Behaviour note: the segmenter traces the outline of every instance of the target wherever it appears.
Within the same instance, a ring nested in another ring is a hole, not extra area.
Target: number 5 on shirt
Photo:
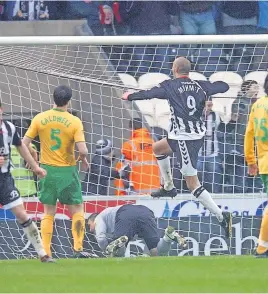
[[[257,141],[260,140],[263,142],[268,142],[268,131],[267,122],[266,118],[258,119],[259,118],[254,118],[255,128],[255,137]],[[259,129],[263,132],[262,135],[263,136],[256,136],[256,132],[257,133]]]
[[[61,148],[62,142],[59,136],[60,136],[60,129],[51,129],[50,136],[51,140],[54,141],[55,144],[50,147],[51,150],[54,151],[55,151]]]

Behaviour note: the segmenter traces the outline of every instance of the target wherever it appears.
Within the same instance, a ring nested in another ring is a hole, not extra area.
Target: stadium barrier
[[[150,208],[154,213],[156,218],[176,218],[194,216],[209,216],[210,212],[206,209],[194,198],[188,194],[183,194],[173,199],[162,199],[154,200],[150,197],[146,196],[126,196],[122,197],[112,196],[83,196],[86,216],[87,217],[92,213],[99,212],[108,207],[126,204],[135,204],[144,205]],[[222,208],[222,210],[232,212],[233,216],[239,216],[243,217],[252,216],[262,216],[264,208],[266,207],[268,202],[265,194],[262,193],[258,194],[245,194],[241,195],[237,194],[216,194],[212,196],[218,206]],[[43,213],[43,206],[35,196],[30,198],[24,198],[24,204],[28,214],[35,220],[41,220]],[[61,219],[70,219],[70,216],[67,210],[62,205],[58,204],[56,218]],[[0,219],[15,219],[11,212],[2,210],[0,207]]]
[[[188,248],[184,250],[178,249],[176,244],[173,244],[170,252],[170,256],[178,256],[191,255],[196,256],[203,255],[207,256],[219,254],[227,254],[238,255],[251,254],[256,246],[258,231],[257,229],[253,230],[251,226],[258,228],[260,225],[261,217],[235,217],[233,225],[233,237],[230,244],[223,236],[220,228],[217,224],[217,220],[213,217],[186,217],[179,219],[173,219],[157,218],[159,230],[159,234],[163,236],[163,230],[169,225],[179,228],[181,233],[185,236],[188,242]],[[18,225],[16,221],[10,220],[5,221],[1,220],[0,223],[1,228],[0,243],[0,259],[34,258],[36,255],[33,248],[27,240],[23,231]],[[70,220],[62,220],[58,219],[55,223],[54,233],[52,243],[52,248],[53,256],[60,258],[71,258],[73,253],[72,250],[71,224]],[[147,254],[148,250],[142,240],[137,239],[129,243],[126,253],[126,257],[143,254]],[[85,239],[84,245],[85,250],[99,257],[103,257],[93,235],[87,229]]]
[[[125,197],[124,199],[116,197],[98,197],[84,197],[85,203],[85,211],[87,216],[94,212],[99,212],[108,207],[130,203],[137,204],[142,204],[148,206],[156,215],[160,236],[162,236],[165,228],[169,225],[173,226],[180,231],[180,233],[186,237],[189,245],[188,248],[182,251],[178,249],[176,244],[172,244],[171,256],[175,256],[192,255],[197,256],[201,255],[228,254],[236,255],[251,254],[256,245],[260,224],[262,212],[267,203],[261,195],[258,197],[251,197],[248,194],[248,199],[242,199],[233,195],[215,196],[216,203],[221,206],[226,210],[231,211],[235,217],[233,223],[233,236],[231,241],[225,239],[222,231],[215,217],[210,216],[206,210],[195,201],[193,201],[189,195],[183,195],[171,200],[167,199],[155,200],[149,200],[149,197]],[[35,253],[32,247],[11,212],[0,209],[0,259],[29,258],[34,257]],[[55,257],[62,258],[68,258],[72,257],[72,247],[71,224],[70,217],[62,205],[58,205],[52,245],[52,250]],[[28,198],[24,203],[29,215],[39,223],[43,213],[43,207],[37,198]],[[148,253],[148,250],[142,240],[138,239],[130,242],[126,252],[126,256]],[[103,257],[94,237],[87,228],[84,245],[86,250],[100,257]]]
[[[10,22],[4,21],[0,22],[0,35],[3,36],[35,36],[65,36],[76,35],[78,30],[81,26],[86,24],[86,20],[85,19],[81,20],[55,20],[33,21],[8,21]]]

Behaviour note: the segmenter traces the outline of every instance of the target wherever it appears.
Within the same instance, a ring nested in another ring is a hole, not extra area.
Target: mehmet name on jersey
[[[193,86],[192,81],[190,82],[181,82],[181,84],[184,84],[182,86],[178,88],[178,90],[180,93],[181,94],[185,92],[193,91],[194,92],[198,93],[200,91],[200,87],[196,86],[198,85],[194,85]]]

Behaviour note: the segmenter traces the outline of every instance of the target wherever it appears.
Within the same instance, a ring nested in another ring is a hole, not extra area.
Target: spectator
[[[171,24],[171,15],[178,15],[178,6],[176,2],[170,1],[122,1],[122,5],[120,9],[123,20],[127,23],[130,29],[130,34],[135,35],[163,35],[171,33],[170,28]]]
[[[167,1],[122,1],[120,8],[123,21],[129,26],[130,34],[133,35],[166,35],[171,34],[172,19],[171,15],[178,16],[178,6],[177,2]],[[127,59],[120,64],[125,63],[125,68],[130,72],[134,72],[145,73],[149,71],[154,72],[162,72],[168,74],[170,73],[170,66],[168,56],[168,46],[134,46],[125,50],[124,53],[131,58],[131,60]]]
[[[19,0],[15,1],[6,1],[4,8],[4,20],[17,20],[21,21],[42,20],[47,20],[68,19],[69,16],[67,8],[67,1],[44,1],[40,0],[36,1],[32,0],[28,1],[22,1]]]
[[[222,160],[225,164],[225,174],[227,175],[227,179],[230,185],[226,192],[235,192],[239,193],[251,191],[253,185],[258,189],[261,189],[260,179],[256,177],[256,181],[253,183],[253,180],[247,177],[246,172],[244,156],[244,136],[248,119],[252,104],[256,101],[259,88],[257,82],[252,80],[249,80],[242,83],[241,89],[236,100],[232,103],[232,113],[230,122],[226,124],[221,122],[218,129],[218,136],[220,153],[222,157]]]
[[[258,18],[258,1],[224,1],[221,7],[222,15],[222,28],[224,34],[252,34],[256,33],[257,24]]]
[[[131,171],[128,160],[126,160],[124,155],[123,154],[118,162],[117,161],[116,167],[115,167],[117,171],[120,171],[121,169],[125,169],[125,175],[123,178],[119,178],[115,179],[114,184],[117,189],[116,190],[116,196],[119,196],[130,195],[134,193],[135,193],[133,184],[130,180],[130,171]]]
[[[260,0],[258,1],[259,5],[259,14],[258,29],[258,33],[268,33],[268,1],[260,1]]]
[[[249,115],[252,104],[256,102],[259,89],[258,83],[253,80],[247,80],[242,83],[240,92],[239,92],[237,97],[235,101],[233,102],[232,107],[232,112],[231,121],[226,126],[227,131],[229,135],[226,136],[226,139],[232,144],[236,144],[236,149],[239,153],[243,153],[244,147],[243,148],[244,140],[244,136],[248,119],[248,115]],[[220,128],[222,128],[223,124],[222,122]],[[231,151],[230,149],[226,151]],[[230,148],[233,149],[233,146]]]
[[[51,18],[50,15],[50,10],[53,10],[55,6],[55,2],[53,1],[44,1],[40,0],[36,1],[32,0],[26,1],[15,0],[17,1],[8,1],[6,5],[6,16],[7,20],[31,21],[34,20],[47,20]]]
[[[69,6],[72,14],[78,18],[87,18],[87,24],[91,31],[90,34],[97,35],[120,35],[125,34],[126,28],[123,22],[119,10],[122,3],[118,1],[112,2],[114,1],[95,1],[85,0],[83,1],[70,1]]]
[[[6,8],[7,4],[6,1],[0,1],[0,21],[2,21],[6,19]]]
[[[220,123],[220,118],[218,113],[212,111],[213,104],[211,100],[206,103],[206,107],[204,111],[204,118],[206,126],[207,131],[205,137],[205,143],[200,151],[199,159],[197,167],[199,174],[204,186],[209,192],[214,193],[221,193],[223,188],[223,171],[222,162],[219,156],[218,144],[217,135],[217,129]]]
[[[67,6],[68,2],[69,1],[49,1],[49,19],[52,20],[61,20],[59,19],[67,20],[72,19],[71,14],[68,10]]]
[[[95,24],[95,23],[99,24],[98,5],[93,5],[95,1],[90,6],[89,3],[91,1],[84,1],[80,0],[82,1],[69,1],[67,2],[67,6],[68,16],[72,19],[87,19],[88,21],[88,25],[90,28],[90,24]],[[87,26],[87,31],[85,28],[85,32],[89,33],[89,30]]]
[[[214,1],[180,1],[180,11],[181,9],[180,17],[181,25],[183,32],[183,34],[188,35],[211,35],[216,34],[216,27],[214,18],[213,13],[213,9]]]
[[[112,167],[112,163],[114,159],[114,154],[111,141],[106,139],[98,140],[96,144],[96,151],[94,156],[93,156],[90,168],[87,172],[84,180],[82,184],[82,191],[87,195],[108,195],[109,181],[113,179],[120,178],[120,174],[124,177],[122,170],[118,172],[117,170]]]
[[[143,128],[141,119],[135,118],[129,122],[129,126],[132,131],[132,134],[130,140],[124,143],[121,152],[127,162],[128,161],[131,168],[130,175],[130,182],[132,182],[135,193],[143,194],[144,193],[150,193],[155,190],[159,189],[160,182],[159,169],[152,148],[153,140],[149,132],[146,128]]]
[[[123,35],[127,32],[127,27],[122,20],[120,13],[120,6],[122,5],[122,1],[117,1],[113,2],[109,1],[93,1],[85,0],[83,1],[70,1],[68,4],[69,9],[71,12],[73,18],[87,18],[87,23],[78,28],[78,35],[94,35],[98,36],[109,35]],[[111,61],[117,71],[126,71],[126,66],[123,61],[124,54],[122,54],[123,49],[122,46],[103,46],[102,48],[107,55],[107,59]]]

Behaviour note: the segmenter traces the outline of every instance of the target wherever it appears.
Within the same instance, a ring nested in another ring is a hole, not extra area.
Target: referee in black
[[[15,186],[14,181],[11,175],[10,171],[12,167],[11,156],[11,145],[14,145],[17,149],[22,158],[26,161],[34,173],[40,178],[45,177],[47,172],[41,168],[31,155],[27,148],[23,143],[14,125],[8,121],[3,121],[3,110],[1,100],[0,102],[0,203],[4,209],[10,209],[22,227],[29,240],[35,249],[42,263],[43,262],[54,262],[54,260],[47,255],[43,247],[42,241],[36,224],[30,219],[26,212],[21,198],[19,192]]]

